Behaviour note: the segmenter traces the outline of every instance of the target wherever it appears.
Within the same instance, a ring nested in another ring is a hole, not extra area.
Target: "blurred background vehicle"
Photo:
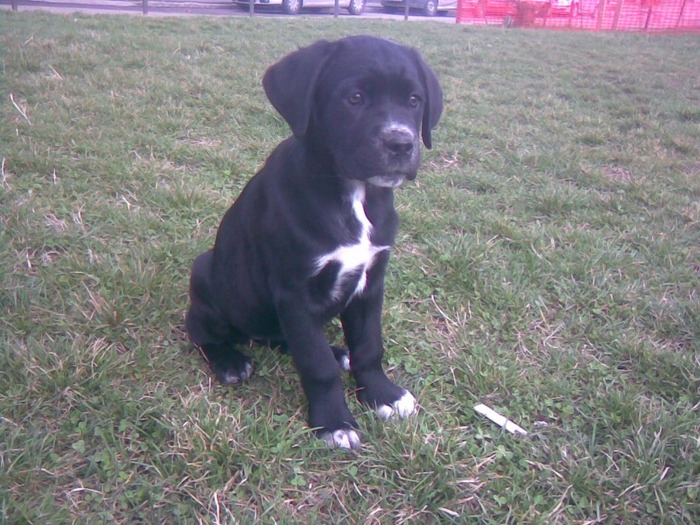
[[[247,9],[250,7],[250,2],[253,1],[255,5],[266,6],[280,6],[283,12],[287,14],[298,14],[302,9],[311,8],[331,8],[335,6],[335,0],[232,0],[238,5]],[[347,10],[351,15],[360,15],[364,9],[366,0],[339,0],[339,7]]]
[[[457,9],[457,0],[408,0],[410,10],[418,10],[426,16],[434,16],[437,14],[444,14]],[[391,10],[392,12],[398,9],[405,9],[405,5],[406,0],[381,0],[382,6],[387,10]]]

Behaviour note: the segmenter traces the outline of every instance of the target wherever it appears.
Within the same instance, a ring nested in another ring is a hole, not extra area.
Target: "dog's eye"
[[[362,94],[363,93],[357,92],[355,93],[354,93],[348,97],[348,100],[351,105],[357,105],[363,102],[364,98]]]
[[[409,106],[414,108],[418,106],[420,101],[420,98],[416,95],[411,95],[409,98]]]

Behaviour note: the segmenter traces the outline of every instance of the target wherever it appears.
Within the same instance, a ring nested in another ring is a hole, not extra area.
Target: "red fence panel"
[[[619,31],[677,32],[693,31],[700,32],[700,0],[458,0],[457,22],[462,24],[483,25],[499,25],[521,27],[540,27],[556,29]]]

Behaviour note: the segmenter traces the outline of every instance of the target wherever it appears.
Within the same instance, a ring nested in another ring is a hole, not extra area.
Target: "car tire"
[[[423,15],[432,17],[436,15],[438,11],[438,0],[427,0],[423,8]]]
[[[298,14],[301,10],[302,6],[302,0],[282,0],[282,8],[285,14],[294,15]]]
[[[350,0],[350,2],[347,9],[351,15],[359,15],[363,12],[365,5],[365,0]]]

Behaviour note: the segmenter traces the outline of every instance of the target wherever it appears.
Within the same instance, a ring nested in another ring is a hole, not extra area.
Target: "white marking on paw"
[[[345,355],[343,355],[340,360],[339,363],[341,367],[341,369],[347,372],[351,372],[351,365],[349,356]]]
[[[239,372],[233,371],[227,371],[224,375],[223,380],[224,384],[231,385],[235,385],[245,381],[253,375],[254,369],[252,364],[246,361],[243,371]]]
[[[387,420],[396,415],[403,419],[404,419],[416,412],[416,405],[417,405],[415,397],[409,391],[404,391],[403,396],[390,405],[383,405],[377,408],[375,411],[380,418],[384,420]]]
[[[330,432],[322,434],[321,437],[330,447],[353,450],[359,450],[361,447],[361,442],[358,434],[354,430],[348,429],[341,429],[330,433]]]
[[[334,250],[317,258],[315,262],[314,276],[316,275],[327,265],[334,262],[338,263],[340,267],[331,295],[334,300],[340,299],[343,283],[346,275],[360,271],[360,276],[352,296],[362,293],[367,283],[367,273],[371,268],[378,253],[391,248],[387,246],[376,246],[372,244],[370,238],[372,229],[372,225],[365,213],[364,206],[366,187],[364,183],[356,183],[351,198],[351,204],[354,215],[361,227],[358,241],[354,244],[340,246]]]

